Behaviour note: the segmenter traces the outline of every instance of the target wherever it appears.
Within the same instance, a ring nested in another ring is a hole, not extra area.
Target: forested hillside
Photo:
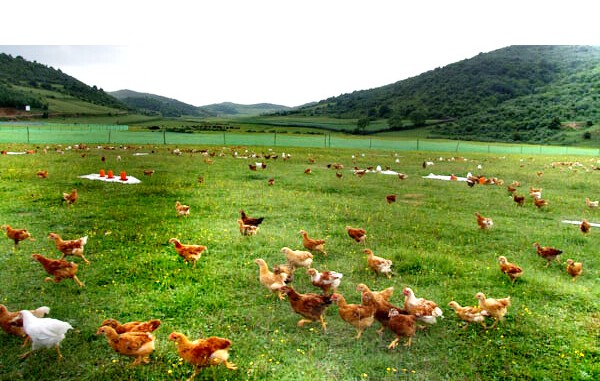
[[[237,116],[258,115],[279,112],[284,112],[291,109],[290,107],[267,103],[263,103],[247,105],[243,105],[229,102],[222,102],[224,103],[213,104],[200,107],[200,109],[210,114],[217,116]]]
[[[61,71],[36,62],[30,62],[19,56],[14,57],[0,52],[0,107],[8,107],[23,108],[26,104],[36,108],[48,110],[48,102],[44,95],[45,91],[34,91],[39,89],[68,95],[83,101],[99,105],[123,110],[127,108],[124,104],[95,86],[91,87]]]
[[[314,105],[290,113],[348,118],[387,119],[390,129],[406,129],[418,127],[434,122],[446,121],[435,128],[435,134],[453,137],[498,140],[536,140],[546,138],[556,133],[563,123],[571,122],[598,123],[600,107],[600,96],[596,95],[600,87],[600,48],[585,46],[511,46],[448,65],[393,84],[370,90],[357,91],[321,101]]]
[[[119,90],[110,93],[111,95],[120,100],[131,108],[136,109],[146,114],[159,115],[166,117],[178,117],[183,115],[194,116],[212,116],[204,112],[197,107],[177,100],[153,94],[136,92],[131,90]]]

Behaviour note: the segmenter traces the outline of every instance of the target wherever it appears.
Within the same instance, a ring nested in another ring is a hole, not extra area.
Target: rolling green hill
[[[126,110],[127,106],[115,98],[95,86],[91,87],[61,71],[36,62],[30,62],[19,56],[14,57],[0,52],[0,107],[8,107],[23,109],[25,105],[30,105],[34,111],[43,111],[45,116],[54,113],[88,114],[107,113],[118,113]],[[54,102],[57,98],[76,104],[76,110],[71,110],[69,104],[54,108],[60,102]]]
[[[241,105],[227,102],[198,107],[157,95],[124,90],[108,94],[95,87],[90,87],[58,70],[20,58],[0,53],[0,107],[20,109],[31,104],[35,115],[48,117],[69,115],[74,117],[104,115],[108,117],[128,113],[145,114],[144,118],[176,120],[181,117],[191,117],[195,122],[199,119],[225,119],[230,123],[247,123],[257,129],[272,127],[323,129],[339,132],[366,134],[411,134],[425,137],[488,141],[597,145],[600,140],[600,47],[586,46],[510,46],[447,65],[395,83],[374,89],[356,91],[294,108],[270,104]]]
[[[290,110],[292,109],[288,107],[279,105],[265,103],[245,105],[227,102],[202,106],[198,107],[173,99],[149,93],[141,93],[130,90],[121,90],[109,93],[132,108],[147,113],[169,117],[191,116],[202,117],[230,117],[253,116]]]
[[[192,116],[214,116],[209,113],[205,112],[197,107],[177,100],[149,93],[142,93],[125,89],[112,92],[109,93],[133,109],[139,110],[146,114],[159,115],[166,117],[178,117],[183,115]]]
[[[222,102],[224,103],[213,104],[200,107],[200,109],[208,113],[221,117],[253,116],[271,113],[283,112],[292,110],[292,108],[285,106],[267,103],[261,103],[257,104],[245,105],[228,102]]]
[[[595,124],[600,116],[600,97],[596,95],[600,84],[600,48],[587,46],[511,46],[435,69],[411,78],[378,88],[354,92],[323,100],[314,105],[293,110],[289,114],[375,120],[386,119],[390,130],[410,129],[444,121],[432,130],[435,135],[465,139],[516,141],[551,141],[559,134],[562,126],[570,122],[578,122],[585,125]]]

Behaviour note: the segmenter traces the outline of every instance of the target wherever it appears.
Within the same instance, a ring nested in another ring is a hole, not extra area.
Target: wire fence
[[[170,145],[240,145],[282,147],[308,147],[368,149],[399,151],[469,152],[504,154],[588,155],[600,155],[600,149],[564,146],[490,143],[420,139],[402,139],[356,136],[346,136],[326,134],[292,134],[277,132],[264,133],[210,132],[181,133],[164,131],[131,131],[125,125],[68,124],[0,123],[0,143],[47,144],[105,144],[114,145],[125,144]]]

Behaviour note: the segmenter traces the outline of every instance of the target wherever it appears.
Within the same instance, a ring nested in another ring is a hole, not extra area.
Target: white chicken
[[[20,313],[23,319],[23,328],[25,332],[32,341],[32,349],[29,351],[24,353],[19,356],[21,359],[25,358],[40,347],[51,348],[49,347],[55,346],[58,354],[58,360],[62,359],[62,355],[60,351],[60,343],[65,337],[66,332],[73,328],[69,323],[59,320],[51,318],[39,318],[34,315],[28,310],[22,310]]]

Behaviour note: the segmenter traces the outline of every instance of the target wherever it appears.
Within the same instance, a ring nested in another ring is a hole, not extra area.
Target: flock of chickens
[[[564,251],[550,246],[541,246],[538,242],[534,242],[532,246],[536,248],[536,252],[539,256],[547,261],[546,268],[550,265],[552,261],[556,261],[560,263],[559,257]],[[524,273],[522,268],[515,264],[509,262],[505,256],[500,256],[498,259],[501,271],[509,277],[513,282]],[[583,263],[574,261],[570,257],[567,261],[566,272],[571,276],[574,282],[583,272]],[[535,206],[540,208],[548,205],[548,202],[541,197],[542,188],[537,188],[529,187],[529,193]],[[520,182],[514,182],[506,187],[508,191],[512,196],[514,202],[521,208],[525,203],[525,196],[517,195],[517,190],[520,185]],[[482,216],[478,211],[475,214],[479,228],[483,230],[492,228],[494,224],[492,218]],[[579,226],[580,230],[583,234],[589,233],[591,229],[591,225],[587,219],[583,218]],[[593,209],[598,208],[600,201],[591,201],[588,197],[585,200],[587,208]],[[478,183],[476,179],[472,179],[469,184],[474,184]]]
[[[368,328],[376,321],[380,324],[379,335],[388,329],[397,337],[388,345],[389,350],[395,348],[403,337],[409,338],[405,345],[410,347],[417,330],[426,327],[417,323],[435,324],[438,318],[443,318],[443,311],[434,301],[416,297],[412,289],[408,287],[403,289],[404,301],[403,306],[395,306],[389,301],[394,291],[394,286],[380,291],[371,290],[365,283],[358,284],[355,290],[361,294],[361,304],[349,304],[343,295],[337,291],[344,274],[333,271],[319,271],[312,267],[315,252],[327,256],[324,246],[326,241],[322,239],[311,239],[305,230],[301,230],[302,244],[306,250],[293,250],[287,247],[280,249],[286,259],[286,263],[275,265],[272,272],[263,258],[254,259],[259,268],[259,282],[272,293],[277,294],[280,300],[287,298],[293,311],[303,318],[296,323],[300,327],[312,322],[319,322],[323,330],[328,329],[323,315],[328,306],[335,303],[338,307],[338,312],[341,319],[354,327],[357,333],[355,338],[359,340],[364,330]],[[493,327],[504,317],[510,304],[510,297],[499,299],[488,298],[480,292],[474,296],[480,302],[478,307],[467,306],[462,308],[455,300],[449,303],[459,317],[466,322],[465,328],[472,322],[478,323],[487,328],[485,321],[486,317],[494,319]],[[371,249],[362,250],[367,256],[367,266],[377,274],[385,274],[388,278],[392,276],[391,271],[392,261],[374,255]],[[320,289],[322,293],[298,293],[291,284],[298,268],[305,268],[312,285]],[[365,229],[346,226],[347,235],[358,243],[365,244],[367,235]]]
[[[403,288],[404,304],[397,306],[390,302],[394,286],[376,292],[361,282],[355,289],[360,293],[360,304],[350,304],[338,290],[344,275],[335,271],[320,271],[312,266],[316,254],[327,257],[324,239],[311,238],[305,230],[299,230],[304,250],[294,250],[288,247],[280,248],[286,262],[270,267],[263,258],[254,260],[258,267],[260,284],[281,300],[287,299],[293,311],[302,317],[296,324],[300,327],[317,321],[324,331],[328,328],[323,316],[329,305],[336,304],[340,318],[356,330],[356,339],[360,339],[364,331],[378,321],[380,335],[387,329],[396,336],[387,348],[394,349],[403,337],[407,339],[405,345],[410,347],[417,330],[437,322],[437,318],[443,318],[443,311],[434,301],[416,297],[412,289],[408,287]],[[25,338],[24,345],[31,340],[31,350],[19,355],[23,359],[37,349],[54,347],[61,359],[60,344],[68,330],[74,329],[69,323],[46,317],[50,309],[44,306],[35,310],[9,311],[4,305],[0,305],[0,327],[7,333]],[[102,322],[95,334],[105,336],[109,346],[118,353],[136,358],[131,365],[149,363],[149,357],[155,348],[155,336],[153,332],[160,327],[160,320],[122,323],[108,318]],[[195,366],[191,381],[203,367],[222,364],[228,369],[237,369],[236,365],[229,361],[229,352],[232,342],[227,338],[213,337],[191,341],[183,333],[173,332],[167,337],[176,344],[179,357]],[[63,256],[55,259],[36,254],[32,255],[42,266],[48,275],[44,280],[57,282],[71,278],[80,288],[85,286],[77,276],[78,264],[65,260],[65,256],[74,256],[89,264],[84,255],[87,236],[72,240],[64,240],[55,232],[48,235]],[[465,323],[464,330],[472,323],[481,324],[484,328],[494,328],[505,316],[511,304],[510,297],[494,299],[479,291],[474,297],[479,301],[477,306],[461,306],[454,300],[448,304]],[[374,273],[392,277],[392,261],[375,255],[371,249],[366,248],[366,229],[345,226],[348,236],[357,243],[365,245],[366,264]],[[186,263],[191,262],[194,267],[208,247],[203,245],[185,244],[172,237],[169,241]],[[241,235],[250,236],[257,235],[264,218],[252,218],[240,209],[239,228]],[[312,285],[319,289],[321,293],[299,293],[292,284],[297,270],[304,268]],[[26,229],[16,229],[6,224],[1,227],[17,250],[21,241],[34,239]],[[522,268],[512,263],[503,255],[498,258],[500,270],[514,282],[523,274]],[[535,242],[537,254],[547,261],[546,267],[563,252],[559,249],[542,246]],[[567,271],[575,280],[583,271],[582,263],[567,259]],[[530,193],[536,207],[540,208],[548,205],[541,197],[541,189],[530,188]],[[492,219],[476,212],[477,224],[482,229],[491,229],[494,224]],[[189,217],[190,206],[175,202],[176,217]],[[63,200],[70,206],[78,200],[77,188],[68,193],[63,193]],[[522,206],[525,198],[516,194],[516,184],[511,184],[508,189],[517,205]],[[580,228],[583,233],[589,232],[590,225],[584,219]],[[591,208],[598,207],[598,202],[587,199],[586,204]],[[470,179],[467,185],[482,184],[481,179]],[[395,202],[395,195],[386,196],[387,204]],[[488,318],[494,320],[491,327],[485,325]],[[41,179],[47,176],[47,172],[37,174]],[[268,185],[274,185],[271,178]]]

